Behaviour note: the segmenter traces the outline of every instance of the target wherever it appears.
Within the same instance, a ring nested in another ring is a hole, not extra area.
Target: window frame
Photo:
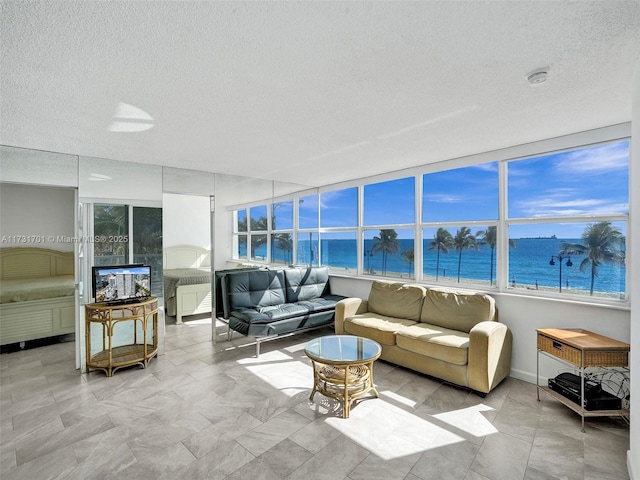
[[[299,200],[309,196],[309,190],[285,197],[292,200],[294,205],[294,222],[292,236],[294,244],[294,263],[298,263],[298,240],[311,233],[318,238],[318,257],[322,260],[322,233],[356,232],[357,248],[356,256],[357,272],[332,272],[333,275],[343,275],[377,279],[383,278],[390,281],[400,281],[397,277],[372,276],[367,274],[364,253],[364,237],[366,231],[385,228],[396,229],[414,229],[414,278],[412,282],[434,285],[423,278],[423,232],[424,228],[467,226],[474,232],[474,226],[491,227],[495,226],[497,230],[494,285],[488,287],[473,283],[471,287],[479,291],[485,290],[492,294],[513,294],[556,299],[564,301],[591,304],[595,303],[622,308],[630,308],[629,278],[631,261],[629,249],[632,240],[630,231],[631,213],[605,214],[578,216],[550,216],[531,218],[508,218],[508,165],[521,160],[609,143],[631,140],[631,123],[626,123],[539,141],[407,169],[318,188],[312,195],[318,195],[318,227],[299,229]],[[624,222],[627,250],[624,299],[612,299],[579,295],[570,296],[519,289],[515,291],[509,287],[509,226],[525,224],[567,222],[567,221],[584,223],[601,221]],[[498,166],[498,218],[457,221],[423,222],[423,179],[428,174],[495,162]],[[364,189],[366,185],[401,179],[410,176],[415,176],[415,218],[413,223],[403,224],[364,225]],[[357,225],[353,227],[323,227],[321,221],[322,210],[321,205],[322,193],[354,187],[357,188]],[[276,198],[271,200],[228,208],[231,210],[266,203],[269,211]],[[270,263],[271,229],[268,233],[268,256],[265,263]]]

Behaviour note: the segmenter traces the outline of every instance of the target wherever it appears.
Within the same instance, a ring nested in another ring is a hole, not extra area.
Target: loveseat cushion
[[[372,312],[368,312],[346,318],[344,322],[344,329],[347,333],[368,338],[385,345],[396,345],[396,332],[402,328],[418,323],[411,320],[381,315]]]
[[[457,330],[453,330],[434,325],[422,323],[418,323],[413,325],[405,327],[399,330],[396,335],[396,343],[401,349],[457,365],[466,365],[468,362],[468,354],[469,338],[468,334]]]
[[[229,310],[232,311],[242,308],[256,308],[279,305],[286,303],[285,294],[285,286],[284,273],[280,270],[254,270],[245,272],[242,271],[224,276],[222,282],[226,282],[225,289],[228,294]]]
[[[307,268],[289,268],[284,270],[286,286],[286,296],[287,302],[295,302],[315,299],[323,296],[329,294],[329,272],[327,267],[312,267]]]
[[[496,320],[495,300],[489,295],[472,292],[467,292],[437,287],[439,288],[427,288],[420,318],[421,322],[467,333],[479,322],[490,320]]]
[[[399,283],[394,283],[373,281],[368,299],[368,310],[379,315],[417,321],[420,319],[420,312],[422,307],[425,290],[423,287],[415,285],[407,285]]]

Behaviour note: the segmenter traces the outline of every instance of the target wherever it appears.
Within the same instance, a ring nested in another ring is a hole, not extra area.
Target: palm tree
[[[598,272],[598,267],[603,263],[612,263],[616,265],[624,265],[625,259],[625,254],[619,247],[623,246],[625,242],[625,238],[618,228],[614,227],[610,222],[605,221],[587,225],[582,235],[583,244],[571,243],[563,243],[560,255],[586,255],[579,267],[583,273],[590,264],[591,270],[590,295],[593,295],[595,278]]]
[[[415,257],[413,248],[409,248],[409,249],[403,251],[402,254],[403,257],[410,267],[410,276],[414,275],[413,274],[414,257]]]
[[[267,243],[267,235],[266,235],[268,221],[267,217],[262,216],[257,219],[251,218],[250,222],[252,234],[254,232],[264,231],[265,234],[253,234],[251,240],[251,255],[250,259],[254,259],[256,254],[256,250],[263,245]]]
[[[375,253],[379,251],[382,252],[382,275],[386,275],[387,254],[396,254],[399,250],[399,243],[397,239],[397,232],[393,229],[380,229],[380,235],[373,238],[374,242],[372,246],[372,252]]]
[[[128,228],[128,208],[124,205],[100,204],[96,204],[94,208],[94,235],[96,240],[94,244],[94,252],[95,260],[97,265],[103,265],[111,263],[115,264],[127,261],[128,242],[122,241],[109,241],[108,238],[113,237],[122,238],[127,237],[129,233]],[[96,257],[105,257],[99,259]],[[106,257],[114,257],[110,259]]]
[[[481,230],[476,233],[476,238],[485,243],[489,246],[491,251],[490,260],[490,285],[493,285],[494,254],[497,243],[497,226],[490,226],[485,230]],[[509,239],[508,242],[510,247],[515,247],[516,243],[513,239]]]
[[[463,226],[457,231],[453,241],[456,250],[459,253],[457,275],[457,280],[459,284],[460,280],[461,262],[462,252],[465,249],[477,249],[477,244],[476,237],[471,234],[471,230],[467,227]]]
[[[430,243],[429,248],[431,250],[436,249],[437,251],[436,276],[436,280],[438,280],[439,272],[439,263],[440,251],[445,252],[443,253],[448,254],[449,248],[454,247],[454,241],[452,236],[450,232],[444,228],[440,227],[434,236],[434,240]]]
[[[285,263],[291,263],[292,261],[293,240],[290,233],[283,233],[276,235],[277,242],[276,243],[276,248],[282,250],[285,254]]]

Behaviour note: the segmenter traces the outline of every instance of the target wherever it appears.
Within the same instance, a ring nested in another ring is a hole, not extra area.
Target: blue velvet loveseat
[[[220,283],[220,295],[222,302],[222,315],[229,323],[229,339],[234,331],[250,336],[256,337],[256,357],[260,352],[260,342],[315,328],[332,325],[334,321],[336,303],[346,297],[330,294],[329,273],[327,267],[288,267],[279,269],[250,269],[228,270],[217,276]]]

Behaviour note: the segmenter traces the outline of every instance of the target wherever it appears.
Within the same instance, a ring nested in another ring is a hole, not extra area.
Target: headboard
[[[182,245],[178,246],[174,246],[163,248],[163,268],[166,269],[189,268],[210,268],[210,251],[202,247],[187,245]]]
[[[50,277],[62,275],[72,275],[74,272],[74,252],[63,252],[49,249],[32,247],[8,247],[6,248],[0,248],[0,278],[3,280],[9,280]]]

